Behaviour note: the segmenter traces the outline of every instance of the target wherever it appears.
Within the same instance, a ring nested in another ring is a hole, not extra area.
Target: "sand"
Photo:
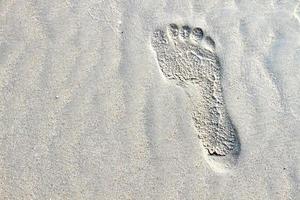
[[[204,0],[181,0],[177,1],[163,0],[148,1],[60,0],[47,1],[21,0],[1,0],[0,5],[0,199],[144,199],[249,200],[300,199],[300,14],[300,2],[293,0],[286,1]],[[181,34],[179,40],[173,38],[172,32],[168,32],[170,24],[175,24]],[[197,44],[197,36],[192,31],[199,27],[203,33]],[[159,40],[155,40],[156,31],[162,31]],[[209,112],[215,107],[217,112]]]

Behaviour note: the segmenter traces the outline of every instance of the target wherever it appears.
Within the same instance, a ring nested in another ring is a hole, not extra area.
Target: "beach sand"
[[[0,199],[99,199],[103,200],[124,199],[139,199],[252,200],[293,200],[300,199],[300,2],[295,0],[283,1],[259,0],[255,1],[235,0],[179,0],[131,1],[110,0],[48,0],[1,0],[0,5]],[[174,36],[170,26],[179,31]]]

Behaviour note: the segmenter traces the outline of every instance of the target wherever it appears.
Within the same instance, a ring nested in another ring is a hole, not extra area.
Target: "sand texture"
[[[295,0],[278,1],[272,0],[247,1],[243,0],[123,0],[0,0],[0,200],[70,200],[90,199],[101,200],[153,200],[300,200],[300,2]]]

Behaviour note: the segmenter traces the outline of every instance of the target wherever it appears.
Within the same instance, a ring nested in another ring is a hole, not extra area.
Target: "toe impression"
[[[175,24],[170,24],[169,26],[168,24],[167,31],[168,35],[172,38],[177,38],[179,34],[179,30],[177,25]]]
[[[182,27],[179,32],[181,40],[182,39],[183,40],[187,40],[189,37],[191,32],[191,28],[189,26],[185,25],[183,26]]]
[[[213,50],[214,48],[215,50],[215,43],[213,39],[209,36],[206,36],[205,38],[205,42],[207,46]]]
[[[168,44],[168,41],[166,35],[164,31],[157,29],[159,30],[154,31],[152,41],[153,41],[155,45],[162,44]]]
[[[203,30],[201,28],[197,27],[193,29],[192,34],[192,39],[197,42],[200,42],[203,38]]]

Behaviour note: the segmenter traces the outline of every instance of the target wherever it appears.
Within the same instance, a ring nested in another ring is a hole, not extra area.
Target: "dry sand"
[[[0,199],[109,199],[134,199],[257,200],[300,200],[300,2],[293,0],[278,1],[270,0],[251,1],[241,0],[181,0],[129,1],[111,0],[0,0]],[[168,31],[169,24],[175,24],[183,34],[177,42]],[[196,43],[197,36],[182,27],[199,28],[204,32],[200,43]],[[160,40],[155,40],[157,30],[166,35],[158,35]],[[199,66],[207,70],[200,76]],[[216,112],[210,113],[210,108],[217,108]],[[204,78],[213,74],[215,78]]]

